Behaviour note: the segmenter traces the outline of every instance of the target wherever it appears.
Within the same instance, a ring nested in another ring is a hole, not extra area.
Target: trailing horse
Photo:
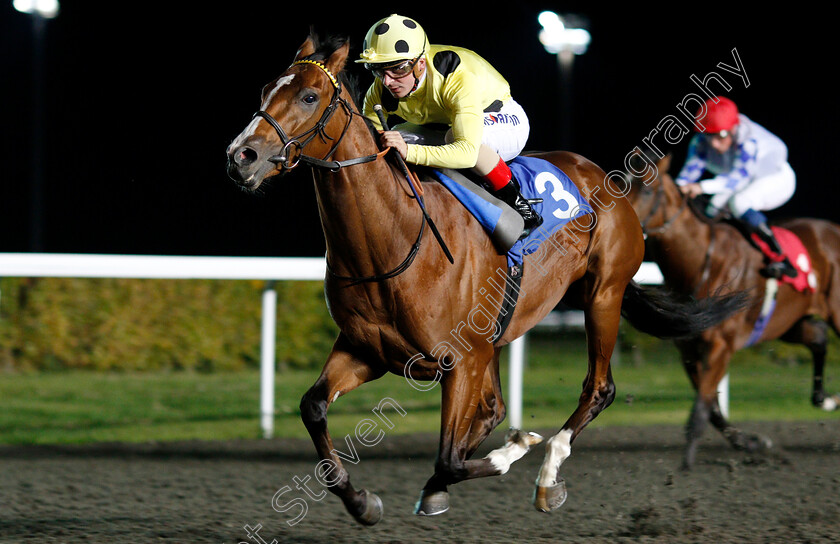
[[[535,506],[548,512],[565,501],[565,486],[558,472],[579,432],[615,399],[610,363],[623,306],[628,319],[645,331],[665,337],[690,336],[741,309],[742,295],[698,301],[677,300],[657,290],[644,289],[631,281],[643,260],[644,244],[638,218],[626,199],[603,193],[604,172],[593,163],[573,153],[557,152],[538,155],[565,171],[588,201],[597,196],[605,211],[552,233],[544,251],[532,255],[516,288],[517,300],[503,334],[494,321],[507,299],[482,288],[483,283],[508,269],[505,256],[497,252],[487,233],[444,186],[427,178],[420,185],[418,197],[400,171],[380,154],[371,125],[359,113],[343,70],[350,47],[345,40],[308,37],[298,51],[291,66],[263,89],[260,111],[228,148],[228,175],[244,189],[255,190],[267,178],[282,175],[303,162],[313,167],[318,206],[327,248],[326,298],[340,333],[319,377],[301,400],[301,416],[332,479],[329,488],[360,523],[374,524],[382,517],[382,503],[375,494],[353,487],[326,426],[328,409],[342,395],[389,372],[413,380],[439,380],[442,389],[440,447],[433,474],[423,488],[416,513],[430,515],[448,510],[448,486],[463,480],[501,474],[543,438],[531,433],[512,431],[504,444],[482,459],[470,459],[477,448],[506,415],[498,374],[501,348],[533,327],[561,301],[584,310],[588,349],[588,368],[578,406],[556,434],[547,441],[545,458],[536,483]],[[429,233],[425,211],[435,220],[455,262],[450,263]]]
[[[692,467],[700,438],[709,421],[735,448],[753,451],[765,449],[771,444],[767,438],[744,433],[732,425],[721,412],[717,396],[717,386],[727,372],[730,359],[735,351],[762,341],[777,339],[805,345],[811,352],[814,364],[812,404],[830,411],[837,408],[840,397],[827,395],[822,387],[829,325],[837,333],[840,328],[840,226],[820,219],[793,219],[777,224],[800,239],[811,261],[803,263],[803,257],[791,259],[804,268],[793,284],[761,277],[759,272],[763,265],[763,255],[731,224],[702,217],[680,191],[668,173],[671,158],[667,156],[655,164],[647,158],[647,167],[638,167],[646,175],[632,180],[628,198],[637,211],[646,234],[650,255],[661,269],[666,285],[681,293],[699,297],[724,291],[747,290],[754,294],[754,303],[740,313],[693,338],[676,341],[685,367],[697,394],[687,426],[687,445],[683,465]]]

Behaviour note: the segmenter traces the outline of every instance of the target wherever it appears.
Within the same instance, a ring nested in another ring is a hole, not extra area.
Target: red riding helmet
[[[703,107],[699,110],[696,115],[700,115],[704,108],[707,111],[703,118],[698,119],[700,125],[705,127],[705,133],[714,134],[731,131],[739,122],[739,113],[736,104],[726,97],[719,96],[714,99],[710,99],[705,102]]]

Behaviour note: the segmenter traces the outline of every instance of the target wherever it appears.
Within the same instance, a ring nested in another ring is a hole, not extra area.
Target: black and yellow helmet
[[[428,45],[427,37],[422,27],[414,20],[408,17],[393,14],[374,24],[366,35],[360,57],[356,62],[374,65],[392,64],[400,61],[414,59],[424,54]]]

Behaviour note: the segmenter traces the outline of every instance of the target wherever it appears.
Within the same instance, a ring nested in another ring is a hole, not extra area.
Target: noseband
[[[676,219],[682,212],[688,203],[688,198],[684,196],[682,200],[682,204],[678,210],[660,226],[650,229],[647,228],[647,223],[653,218],[662,202],[665,194],[664,185],[664,181],[659,174],[657,177],[659,184],[654,195],[654,202],[646,217],[640,221],[645,237],[652,234],[657,234],[666,230]]]
[[[658,174],[659,185],[654,196],[654,203],[647,215],[641,222],[643,233],[646,239],[649,235],[659,234],[668,229],[689,204],[689,198],[683,194],[682,203],[678,210],[661,225],[652,229],[647,229],[647,224],[656,213],[659,207],[662,203],[665,192],[664,185],[664,180]],[[708,280],[711,270],[711,258],[715,242],[716,224],[712,222],[710,233],[709,243],[707,244],[699,279],[696,283],[692,293],[695,298]]]
[[[253,118],[260,117],[269,123],[276,132],[284,145],[280,154],[269,157],[268,161],[281,166],[287,171],[292,170],[301,162],[328,169],[334,172],[345,166],[372,162],[378,158],[377,154],[341,161],[335,161],[329,160],[335,152],[348,130],[354,115],[362,116],[352,108],[346,99],[341,98],[341,85],[338,80],[323,63],[313,60],[298,60],[293,63],[290,68],[299,65],[310,65],[318,67],[329,79],[334,89],[330,103],[314,126],[307,130],[293,137],[289,137],[286,132],[273,116],[261,109],[255,113]],[[339,106],[343,107],[347,115],[347,121],[340,135],[337,140],[330,137],[325,130],[328,123]],[[317,136],[326,144],[328,140],[335,142],[326,156],[320,159],[303,154],[303,149]]]

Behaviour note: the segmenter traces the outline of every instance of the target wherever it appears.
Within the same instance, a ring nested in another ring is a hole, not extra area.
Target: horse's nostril
[[[244,146],[235,151],[233,158],[235,163],[240,166],[245,166],[253,163],[258,159],[258,155],[256,151],[249,147]]]

